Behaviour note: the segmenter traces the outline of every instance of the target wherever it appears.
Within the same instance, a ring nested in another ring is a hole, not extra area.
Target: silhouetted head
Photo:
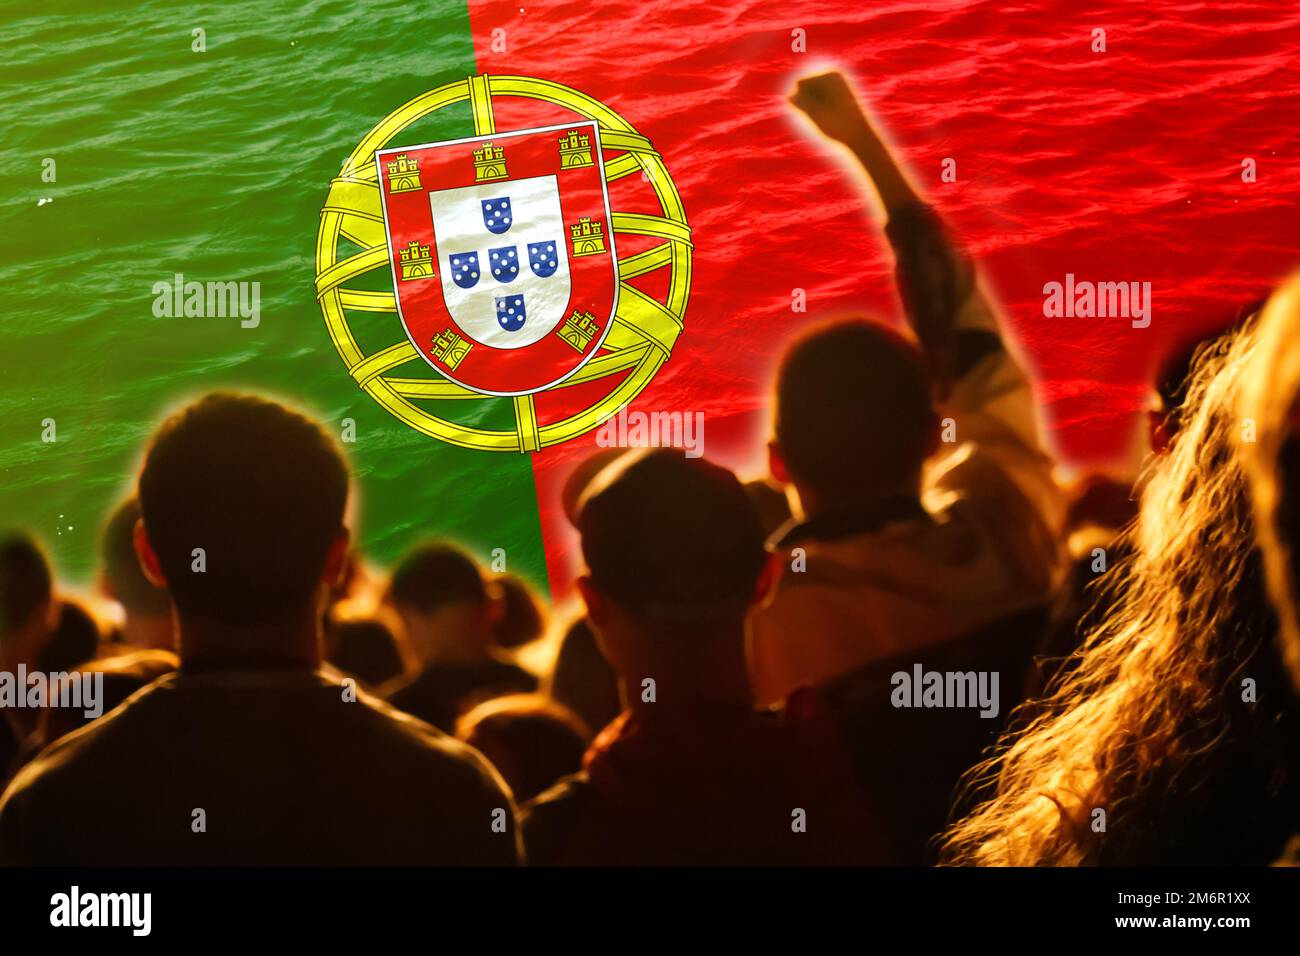
[[[562,778],[579,771],[591,734],[579,717],[565,707],[542,694],[519,694],[496,698],[478,705],[457,722],[457,737],[480,751],[495,766],[512,789],[516,802],[522,803],[543,792]]]
[[[577,505],[577,525],[588,573],[577,581],[602,650],[625,681],[635,674],[678,672],[684,679],[708,682],[736,662],[731,658],[743,650],[743,623],[748,606],[760,596],[759,583],[766,561],[763,530],[742,485],[731,472],[702,458],[687,458],[679,449],[662,449],[631,452],[595,476]]]
[[[411,609],[428,614],[450,604],[482,605],[488,601],[488,591],[478,564],[467,552],[453,545],[435,542],[422,545],[405,556],[392,573],[389,592],[393,604],[400,609]]]
[[[494,639],[499,646],[508,649],[519,648],[540,638],[546,630],[546,615],[541,600],[533,589],[525,580],[514,574],[504,573],[497,576],[493,582],[498,591],[501,613],[493,628]]]
[[[463,549],[444,542],[429,542],[418,547],[401,560],[392,574],[386,598],[402,619],[410,645],[420,659],[426,663],[438,659],[475,659],[489,655],[493,624],[499,610],[477,561]]]
[[[138,502],[134,495],[119,504],[113,511],[104,528],[101,543],[101,554],[104,586],[109,596],[120,603],[128,616],[153,617],[170,616],[171,602],[166,590],[158,587],[148,580],[141,567],[134,545],[134,528],[141,515]]]
[[[731,472],[702,458],[687,458],[680,450],[666,448],[630,453],[598,475],[587,487],[578,506],[577,525],[592,587],[631,613],[668,620],[728,609],[742,613],[751,600],[765,557],[762,529],[741,483]]]
[[[294,620],[315,609],[324,587],[339,574],[347,544],[344,515],[348,494],[348,472],[339,448],[314,421],[275,402],[248,395],[215,392],[170,416],[157,430],[146,453],[137,491],[145,533],[136,540],[142,561],[153,576],[164,581],[184,626],[187,619],[237,627]]]
[[[52,576],[49,564],[44,552],[35,539],[26,533],[16,532],[4,535],[0,540],[0,642],[4,642],[21,632],[51,618]]]
[[[876,494],[917,493],[922,465],[935,443],[936,427],[932,382],[920,350],[911,340],[883,325],[861,321],[844,321],[812,330],[793,344],[782,358],[776,379],[774,437],[770,447],[772,474],[780,480],[794,483],[808,512]]]

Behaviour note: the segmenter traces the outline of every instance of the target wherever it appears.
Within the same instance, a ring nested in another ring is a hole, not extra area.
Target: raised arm
[[[837,71],[802,79],[797,84],[790,101],[808,116],[824,135],[847,146],[863,166],[871,180],[887,213],[891,217],[909,205],[920,202],[920,198],[870,123],[844,76]]]
[[[991,519],[1015,534],[1038,540],[1038,564],[1049,568],[1054,560],[1054,537],[1063,516],[1062,496],[1052,476],[1053,462],[1042,442],[1030,379],[1003,341],[998,312],[979,289],[973,264],[953,240],[941,221],[915,190],[871,124],[844,76],[834,72],[799,80],[790,100],[828,137],[848,147],[863,166],[887,214],[886,233],[895,254],[897,286],[909,320],[927,356],[944,411],[956,421],[956,438],[934,480],[934,487],[985,501]],[[1015,509],[1008,510],[1007,479],[1031,505],[1032,513],[1015,520]]]
[[[846,146],[861,163],[888,217],[886,232],[896,256],[896,283],[910,322],[928,356],[942,395],[982,358],[1001,347],[996,322],[962,323],[958,319],[975,292],[974,268],[947,233],[941,221],[918,194],[870,122],[844,76],[836,71],[799,80],[791,100],[827,137]]]

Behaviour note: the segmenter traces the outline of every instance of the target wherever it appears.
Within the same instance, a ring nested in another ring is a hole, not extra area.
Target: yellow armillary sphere
[[[410,101],[380,122],[356,147],[331,185],[321,216],[316,253],[316,290],[329,334],[355,383],[394,416],[420,432],[454,445],[490,451],[532,452],[570,440],[599,426],[638,395],[668,358],[681,331],[691,286],[692,242],[681,199],[659,152],[620,115],[595,99],[561,84],[532,77],[477,75],[436,88]],[[407,129],[440,109],[469,101],[476,135],[432,144],[411,142]],[[438,416],[442,402],[511,399],[516,427],[490,431]],[[534,401],[537,394],[608,379],[610,384],[596,403],[555,421],[539,421]],[[498,129],[494,112],[507,97],[541,102],[565,110],[569,121],[527,129]],[[621,212],[611,207],[608,184],[637,173],[654,192],[661,215]],[[669,270],[663,301],[629,282],[660,269]],[[349,322],[372,323],[363,340],[392,342],[368,354],[360,347]],[[619,257],[619,236],[640,250]],[[391,275],[391,292],[373,290]]]

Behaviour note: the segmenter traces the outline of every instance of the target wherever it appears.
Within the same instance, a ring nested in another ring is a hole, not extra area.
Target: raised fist
[[[790,99],[791,103],[805,113],[827,137],[847,144],[867,130],[867,122],[854,93],[842,73],[836,71],[799,80]]]

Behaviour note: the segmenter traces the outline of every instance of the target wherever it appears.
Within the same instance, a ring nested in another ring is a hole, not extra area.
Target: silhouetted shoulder
[[[508,788],[496,770],[478,751],[420,719],[404,712],[383,700],[371,695],[362,693],[357,702],[373,714],[376,729],[404,742],[414,756],[426,752],[431,760],[461,767],[465,772],[465,780],[510,800]]]
[[[515,866],[523,861],[524,853],[519,821],[510,789],[493,766],[475,749],[376,698],[367,696],[361,703],[393,734],[403,739],[413,754],[412,764],[428,761],[428,773],[412,772],[409,785],[426,788],[429,807],[453,805],[461,808],[460,816],[466,823],[463,845],[464,858],[447,862],[481,866]]]
[[[45,855],[41,847],[47,845],[40,822],[52,807],[61,804],[65,796],[76,791],[79,754],[97,749],[100,741],[115,737],[120,722],[131,720],[126,714],[129,707],[154,695],[158,690],[152,686],[142,689],[113,711],[52,743],[16,774],[0,799],[0,865],[28,865],[41,862]]]
[[[593,786],[582,772],[565,778],[524,805],[520,811],[520,827],[528,860],[530,866],[555,866],[582,863],[590,840],[586,838],[586,832],[599,826],[596,819],[599,803]]]
[[[521,855],[513,799],[498,774],[475,750],[364,693],[344,693],[340,683],[321,674],[250,672],[188,675],[164,679],[119,710],[48,748],[18,777],[0,805],[0,859],[17,863],[114,862],[126,855],[135,863],[165,865],[170,861],[271,864],[304,860],[360,864],[515,865]],[[203,793],[208,818],[222,820],[224,840],[194,843],[189,826],[191,793]],[[159,826],[158,820],[178,812],[182,807],[181,826]],[[85,794],[96,794],[93,808],[87,809]]]
[[[55,775],[85,749],[97,747],[99,740],[115,738],[123,728],[122,721],[129,725],[133,721],[126,714],[130,708],[133,716],[139,713],[135,709],[140,702],[154,700],[156,694],[165,693],[165,683],[171,679],[169,675],[154,684],[142,688],[113,710],[78,729],[65,735],[41,750],[37,757],[24,766],[13,778],[0,801],[0,813],[18,791],[30,785],[35,779]]]

